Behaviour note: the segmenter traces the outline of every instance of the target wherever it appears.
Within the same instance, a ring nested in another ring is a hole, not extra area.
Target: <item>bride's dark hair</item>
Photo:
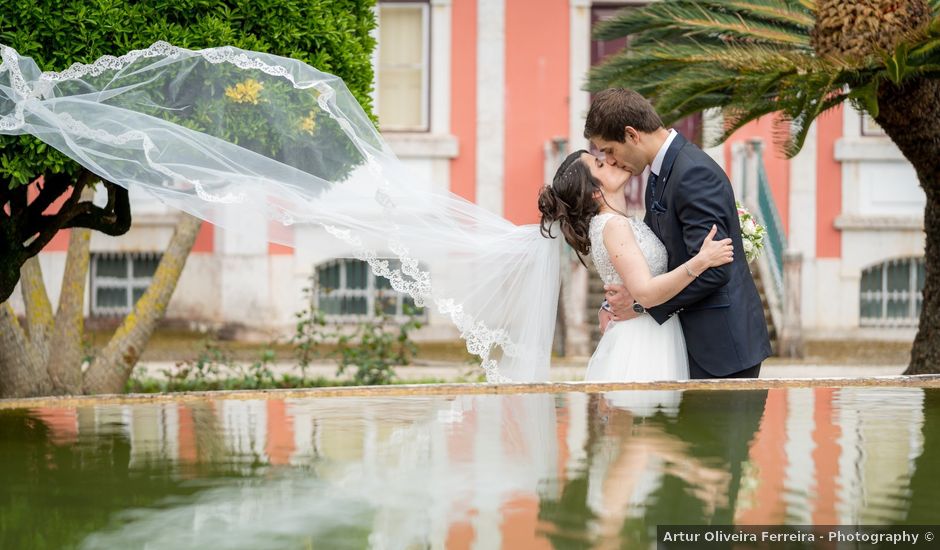
[[[580,256],[589,254],[591,245],[589,233],[590,221],[599,212],[599,206],[594,197],[594,192],[600,188],[600,183],[591,173],[587,165],[581,161],[581,155],[588,152],[582,149],[570,154],[562,163],[556,172],[551,186],[544,187],[538,196],[538,207],[541,214],[540,228],[542,235],[551,238],[555,237],[551,234],[551,226],[555,221],[559,222],[560,229],[566,241]]]

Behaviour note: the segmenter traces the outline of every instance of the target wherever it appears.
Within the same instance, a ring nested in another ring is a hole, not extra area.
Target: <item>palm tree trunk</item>
[[[904,374],[929,374],[940,373],[940,190],[935,188],[932,193],[928,193],[925,211],[926,255],[926,277],[923,292],[923,307],[919,322],[919,326],[912,350],[911,361]],[[936,178],[934,186],[940,185],[940,178]]]
[[[883,83],[879,92],[879,113],[876,120],[891,138],[915,169],[927,199],[924,217],[926,240],[925,260],[926,264],[926,277],[923,292],[923,303],[918,332],[912,350],[911,361],[905,374],[940,373],[940,127],[937,123],[940,118],[940,81],[919,79],[906,82],[901,88]]]
[[[164,314],[200,228],[202,221],[185,213],[176,227],[174,233],[147,290],[134,306],[134,310],[126,317],[109,342],[86,371],[84,378],[84,393],[121,393],[143,349],[153,332],[158,321],[163,318]]]
[[[50,351],[47,368],[54,385],[54,392],[61,394],[81,394],[82,384],[81,366],[82,362],[82,347],[84,331],[84,299],[89,262],[90,229],[74,228],[71,232],[65,268],[63,276],[60,296],[49,346]]]
[[[15,397],[23,397],[46,394],[51,388],[51,382],[45,369],[45,363],[40,361],[40,357],[22,329],[10,304],[6,302],[0,305],[0,398]]]

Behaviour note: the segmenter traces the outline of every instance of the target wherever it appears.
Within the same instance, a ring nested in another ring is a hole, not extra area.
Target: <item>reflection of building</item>
[[[580,134],[590,95],[580,89],[590,65],[624,44],[591,42],[590,24],[638,2],[587,0],[381,0],[378,5],[376,106],[387,141],[419,179],[434,183],[519,223],[536,222],[535,193],[549,179],[561,153],[586,145]],[[802,154],[788,162],[767,151],[763,162],[790,248],[803,253],[802,322],[809,335],[871,334],[864,328],[877,325],[879,336],[907,338],[916,319],[923,276],[922,194],[912,168],[876,127],[847,106],[819,119]],[[264,220],[240,219],[239,225],[255,228],[247,237],[204,226],[168,311],[170,317],[214,324],[236,323],[282,332],[290,327],[309,277],[320,267],[328,271],[348,250],[314,230],[296,229],[294,249],[268,243]],[[152,257],[167,244],[176,215],[147,197],[133,193],[135,225],[129,234],[116,239],[94,233],[89,313],[103,315],[127,310],[152,273]],[[569,351],[580,355],[588,351],[586,274],[577,270],[566,291]],[[343,299],[334,315],[362,315],[382,290],[368,277],[349,277],[357,266],[344,261],[344,277],[336,283]],[[730,173],[734,171],[735,145],[756,136],[771,144],[771,120],[763,120],[741,130],[724,146],[709,150]],[[56,295],[67,243],[64,231],[41,255],[50,291]],[[455,338],[450,324],[430,312],[430,324],[422,333],[429,338]],[[679,127],[688,134],[714,135],[715,125],[698,117]],[[630,189],[636,205],[642,190]]]

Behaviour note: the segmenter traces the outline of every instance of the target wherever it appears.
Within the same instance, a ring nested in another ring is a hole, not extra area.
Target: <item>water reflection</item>
[[[330,548],[597,548],[652,547],[657,523],[751,524],[800,523],[934,523],[940,512],[940,391],[911,388],[810,388],[754,391],[612,392],[605,394],[522,395],[364,399],[341,398],[241,401],[0,411],[0,547],[69,548],[325,547]]]

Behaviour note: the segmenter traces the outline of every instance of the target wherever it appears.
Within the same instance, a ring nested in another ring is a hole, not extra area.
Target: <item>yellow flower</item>
[[[315,112],[311,111],[308,116],[301,121],[301,130],[311,135],[315,134],[316,127]]]
[[[263,84],[254,79],[248,79],[243,82],[237,84],[226,88],[225,95],[235,103],[248,103],[256,105],[260,102],[260,94],[263,89]]]

